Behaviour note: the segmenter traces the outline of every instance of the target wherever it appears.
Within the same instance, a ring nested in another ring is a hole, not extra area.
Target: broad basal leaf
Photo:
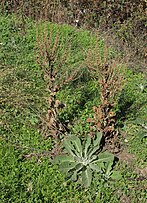
[[[91,148],[88,153],[88,157],[90,158],[99,150],[101,138],[102,138],[102,133],[101,132],[97,132],[96,137],[97,138],[93,139],[93,145],[92,143]]]
[[[91,158],[90,160],[89,158],[89,162],[92,163],[93,161],[98,159],[98,156],[97,155],[93,155]]]
[[[89,160],[99,149],[99,146],[94,146],[96,147],[92,146],[91,147],[91,148],[88,153]]]
[[[78,153],[79,156],[79,153],[81,157],[82,155],[82,148],[81,141],[78,137],[73,135],[73,136],[70,137],[70,139],[75,146],[76,150]]]
[[[93,164],[99,166],[97,167],[103,169],[105,167],[103,162],[99,162],[99,160],[96,160],[92,162],[92,166]]]
[[[87,188],[91,185],[92,177],[92,171],[89,166],[88,168],[87,166],[86,170],[82,171],[81,177],[82,175],[82,181],[83,185]]]
[[[96,134],[96,138],[94,139],[93,146],[96,147],[94,146],[99,146],[102,138],[102,133],[101,132],[97,132]]]
[[[64,162],[68,162],[66,161],[71,162],[75,162],[74,157],[70,155],[58,155],[60,156],[55,156],[57,157],[53,160],[54,162],[55,163]]]
[[[73,156],[75,156],[76,155],[74,146],[72,144],[70,140],[68,139],[67,138],[64,142],[64,146],[65,148],[68,152],[69,153]]]
[[[59,169],[59,170],[67,173],[69,171],[75,168],[77,164],[78,163],[72,162],[70,162],[66,161],[68,162],[64,162],[60,164]]]
[[[88,136],[85,143],[84,151],[84,155],[86,158],[87,154],[87,153],[90,147],[91,143],[91,138],[92,137]]]
[[[100,165],[91,163],[90,162],[89,166],[93,171],[100,172],[102,168],[103,167],[99,164]]]
[[[77,171],[74,171],[73,175],[71,176],[71,180],[76,181],[77,179]]]
[[[83,164],[79,163],[75,166],[75,170],[78,172],[83,168]]]
[[[106,176],[109,176],[112,168],[113,162],[114,161],[109,161],[111,162],[107,162],[105,165],[105,170],[106,168],[105,172]]]
[[[114,158],[114,155],[106,151],[101,153],[100,153],[98,157],[98,162],[113,162]]]

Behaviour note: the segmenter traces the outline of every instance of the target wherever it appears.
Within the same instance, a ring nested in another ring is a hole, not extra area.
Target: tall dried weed
[[[116,148],[117,139],[118,135],[118,131],[116,130],[116,126],[115,113],[114,108],[117,103],[117,101],[123,87],[124,81],[124,74],[125,68],[124,64],[120,63],[120,60],[115,58],[116,59],[111,59],[109,56],[109,51],[107,47],[105,45],[103,56],[101,54],[98,45],[93,49],[90,49],[87,55],[86,63],[88,68],[90,72],[96,76],[98,80],[100,96],[101,104],[93,107],[94,113],[94,118],[92,119],[87,119],[87,122],[93,123],[92,130],[92,135],[93,133],[93,128],[94,130],[102,132],[103,136],[104,145],[106,145],[112,148],[112,149]]]
[[[54,29],[54,28],[50,23],[50,30],[47,22],[45,23],[42,22],[41,25],[38,21],[36,28],[36,38],[38,50],[39,50],[38,55],[38,62],[42,68],[44,73],[44,78],[47,84],[47,89],[49,93],[48,102],[48,111],[45,118],[43,119],[42,120],[42,133],[44,136],[46,138],[50,136],[54,138],[55,140],[59,140],[63,139],[61,138],[64,133],[68,132],[68,128],[66,123],[60,121],[58,117],[59,113],[60,110],[66,106],[62,102],[57,99],[57,93],[61,90],[63,86],[70,82],[74,79],[78,77],[77,74],[80,68],[80,67],[71,66],[69,61],[71,52],[70,45],[70,43],[67,39],[65,43],[62,40],[59,32],[58,30],[55,34]]]

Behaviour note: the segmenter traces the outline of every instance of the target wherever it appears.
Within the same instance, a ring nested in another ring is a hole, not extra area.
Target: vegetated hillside
[[[93,0],[73,0],[69,1],[65,0],[41,0],[29,0],[25,1],[21,0],[18,1],[14,0],[1,0],[1,7],[3,12],[11,13],[14,12],[21,15],[21,18],[30,17],[34,19],[39,19],[41,10],[42,16],[51,22],[55,22],[59,24],[66,24],[73,25],[79,28],[82,27],[92,30],[97,29],[101,30],[102,34],[105,34],[107,41],[117,47],[127,55],[129,59],[129,67],[136,71],[146,71],[145,66],[146,68],[146,23],[147,19],[146,14],[146,0],[120,0],[116,1],[100,0],[97,1]]]
[[[116,155],[120,160],[115,166],[115,170],[118,170],[122,176],[120,180],[116,181],[110,179],[106,180],[102,177],[95,175],[92,180],[92,183],[89,189],[85,189],[78,182],[68,181],[63,174],[59,172],[57,166],[52,164],[50,160],[50,151],[53,144],[50,136],[46,141],[42,136],[38,127],[42,117],[47,112],[48,108],[46,100],[48,93],[46,90],[46,85],[41,67],[37,62],[38,51],[36,41],[36,28],[34,23],[28,18],[25,23],[25,31],[21,25],[21,20],[15,15],[5,14],[1,14],[0,19],[0,55],[1,61],[0,66],[1,70],[1,114],[0,159],[0,192],[1,202],[76,202],[146,202],[146,180],[147,176],[146,171],[146,141],[147,111],[146,100],[147,96],[145,75],[141,73],[134,73],[128,69],[125,74],[125,85],[118,100],[118,105],[115,107],[117,127],[121,133],[119,138],[123,151],[120,155]],[[100,103],[100,94],[97,80],[87,72],[84,65],[83,65],[78,79],[67,84],[66,83],[56,97],[67,105],[61,112],[59,116],[61,120],[69,120],[71,133],[78,135],[86,136],[89,131],[89,124],[85,121],[93,115],[92,107]],[[78,30],[72,26],[52,24],[48,23],[47,29],[54,30],[53,37],[55,33],[60,33],[61,41],[66,42],[66,38],[70,38],[71,54],[68,63],[69,67],[75,64],[78,66],[83,61],[90,46],[95,44],[96,41],[94,35],[92,42],[90,32],[82,29]],[[103,55],[104,43],[102,38],[99,38],[99,48]],[[110,50],[110,54],[113,58],[116,51]]]

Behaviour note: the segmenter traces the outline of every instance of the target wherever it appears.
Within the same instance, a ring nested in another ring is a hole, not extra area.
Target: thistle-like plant
[[[101,144],[102,133],[98,132],[95,137],[96,138],[91,138],[89,135],[86,140],[82,142],[78,137],[74,135],[70,135],[68,139],[65,140],[63,146],[64,144],[65,152],[66,154],[58,156],[54,159],[55,163],[59,164],[59,170],[68,174],[70,178],[74,181],[80,180],[85,187],[89,187],[91,185],[92,177],[94,172],[101,173],[102,173],[106,170],[104,170],[106,164],[109,164],[109,167],[112,167],[113,162],[114,158],[113,154],[110,153],[106,151],[102,152],[101,153],[101,149],[100,142]]]

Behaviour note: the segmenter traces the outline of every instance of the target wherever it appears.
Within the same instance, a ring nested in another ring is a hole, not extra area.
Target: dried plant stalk
[[[101,131],[103,134],[104,142],[105,144],[110,142],[112,144],[110,145],[115,145],[118,133],[116,129],[116,124],[114,108],[117,103],[117,100],[121,91],[123,87],[124,81],[124,69],[125,71],[124,65],[120,63],[119,59],[115,59],[113,60],[109,59],[108,49],[105,45],[104,49],[104,53],[103,58],[100,54],[100,51],[98,47],[98,44],[94,49],[90,49],[87,55],[86,63],[90,72],[95,74],[97,76],[98,80],[100,95],[101,104],[98,107],[94,106],[93,108],[94,112],[94,118],[92,119],[88,119],[87,122],[92,122],[97,131]]]
[[[69,62],[71,50],[70,49],[70,44],[66,43],[62,43],[62,40],[58,31],[55,35],[53,28],[53,27],[48,31],[47,23],[45,23],[44,28],[41,27],[41,31],[40,32],[39,22],[36,27],[36,38],[37,44],[39,51],[38,58],[38,62],[41,66],[44,72],[44,77],[47,82],[47,89],[49,93],[48,103],[49,107],[46,117],[46,118],[43,119],[42,126],[44,137],[46,138],[51,135],[54,139],[58,139],[60,140],[61,135],[68,131],[68,128],[66,124],[60,121],[58,117],[59,113],[59,110],[65,107],[66,106],[62,102],[57,99],[57,94],[61,89],[63,86],[77,77],[78,68],[69,67]],[[68,68],[65,67],[68,66]]]

